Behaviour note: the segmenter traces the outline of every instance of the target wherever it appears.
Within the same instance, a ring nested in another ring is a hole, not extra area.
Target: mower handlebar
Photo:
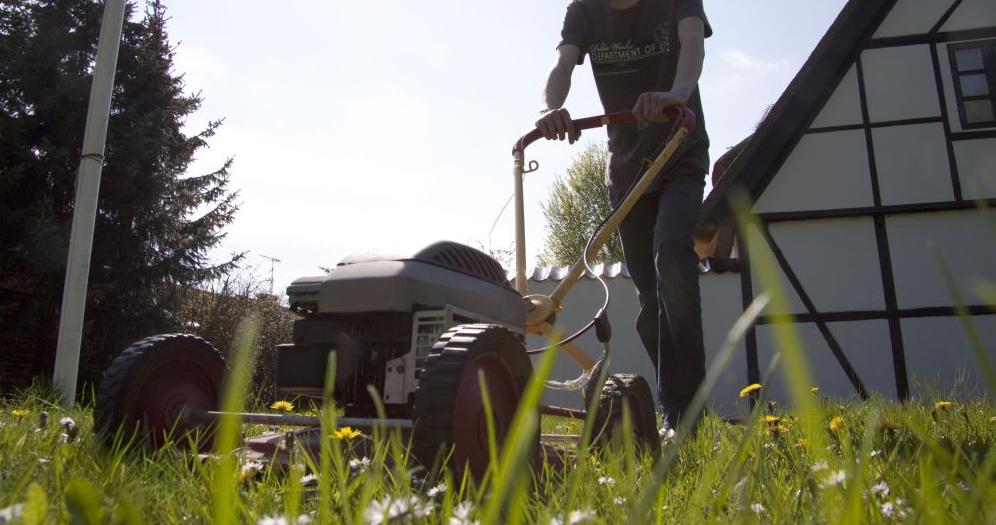
[[[572,120],[575,130],[581,130],[597,128],[610,124],[625,125],[637,123],[636,117],[629,111],[623,111],[608,114]],[[673,106],[663,110],[670,120],[674,120],[676,128],[683,127],[690,131],[696,126],[696,115],[689,108],[682,106]],[[518,139],[513,148],[513,154],[524,152],[529,145],[543,137],[542,132],[538,129],[534,129]]]

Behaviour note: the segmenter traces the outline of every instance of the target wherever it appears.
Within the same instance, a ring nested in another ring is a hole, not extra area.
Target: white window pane
[[[971,101],[965,101],[965,108],[966,122],[971,123],[988,122],[994,120],[994,116],[992,104],[989,100],[975,100]]]
[[[980,70],[984,68],[982,50],[979,48],[970,48],[968,49],[964,49],[956,50],[955,53],[956,60],[959,71],[976,70]]]
[[[971,74],[967,75],[961,75],[960,78],[962,96],[967,97],[988,95],[989,93],[988,85],[986,75],[982,74]]]

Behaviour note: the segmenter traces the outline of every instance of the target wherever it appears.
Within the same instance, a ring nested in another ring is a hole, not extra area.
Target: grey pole
[[[54,385],[61,394],[64,406],[70,408],[74,406],[91,254],[100,181],[117,59],[125,12],[125,0],[106,0],[104,10],[85,128],[81,161],[77,180],[75,202],[61,312],[54,372]]]

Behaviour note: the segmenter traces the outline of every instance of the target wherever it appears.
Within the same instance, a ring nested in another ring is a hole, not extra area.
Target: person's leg
[[[657,272],[654,260],[654,249],[653,242],[657,213],[657,195],[647,195],[640,199],[620,225],[618,229],[627,267],[637,291],[640,309],[636,322],[636,329],[641,341],[657,372],[654,379],[660,384],[660,377],[657,358],[659,335],[659,315],[657,285]],[[621,195],[609,193],[614,207],[618,206],[622,199]]]
[[[702,328],[698,269],[692,234],[701,206],[704,187],[704,175],[683,175],[675,177],[657,193],[657,216],[653,237],[660,319],[659,354],[661,383],[659,393],[669,426],[675,427],[705,376],[705,361]]]

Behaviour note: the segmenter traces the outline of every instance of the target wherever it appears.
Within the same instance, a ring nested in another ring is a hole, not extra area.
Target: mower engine
[[[336,351],[334,400],[349,416],[376,416],[368,385],[374,386],[380,394],[389,417],[410,417],[414,394],[426,359],[440,335],[453,326],[481,322],[502,325],[522,336],[527,305],[509,283],[505,271],[498,262],[483,252],[457,243],[444,241],[433,244],[410,256],[393,256],[378,254],[359,254],[345,258],[328,275],[297,279],[287,289],[291,309],[304,317],[294,324],[292,343],[278,346],[277,389],[288,394],[321,398],[329,352]]]

